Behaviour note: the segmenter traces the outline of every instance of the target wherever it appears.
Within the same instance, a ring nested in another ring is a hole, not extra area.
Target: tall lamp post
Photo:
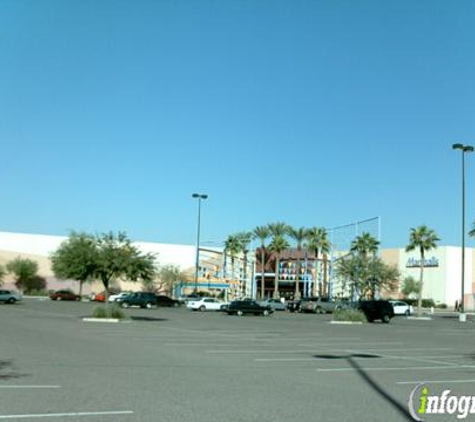
[[[200,224],[201,204],[201,200],[204,200],[208,198],[208,195],[204,194],[193,193],[192,196],[193,198],[198,199],[198,209],[197,232],[196,250],[195,265],[195,270],[194,281],[195,287],[194,291],[197,292],[198,288],[198,283],[199,261],[199,255],[200,233]]]
[[[465,321],[464,306],[464,298],[465,290],[464,292],[465,272],[465,153],[473,152],[475,147],[468,145],[464,145],[460,143],[452,144],[452,149],[456,150],[460,150],[462,153],[462,252],[461,275],[461,296],[462,294],[460,305],[460,314],[459,321]]]

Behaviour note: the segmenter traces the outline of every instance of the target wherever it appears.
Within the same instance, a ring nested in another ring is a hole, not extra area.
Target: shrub
[[[93,313],[93,317],[96,318],[108,318],[125,319],[126,317],[125,313],[116,305],[109,307],[109,311],[107,314],[106,308],[105,306],[101,306],[94,309]]]
[[[340,309],[342,310],[335,311],[333,314],[333,320],[338,321],[364,322],[365,322],[367,321],[366,317],[362,311],[355,309]]]
[[[34,289],[30,291],[27,293],[31,296],[49,296],[50,292],[48,290],[44,289]]]
[[[437,304],[436,307],[440,309],[447,309],[447,305],[444,303],[439,303],[441,304]]]

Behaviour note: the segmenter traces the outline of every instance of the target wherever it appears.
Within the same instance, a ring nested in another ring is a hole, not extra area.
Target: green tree
[[[368,233],[363,233],[363,234],[356,237],[351,244],[350,250],[364,256],[367,256],[371,254],[374,255],[377,253],[380,242]]]
[[[112,232],[96,236],[95,241],[97,252],[97,259],[94,265],[94,277],[101,280],[105,290],[106,300],[106,308],[108,303],[109,288],[111,281],[124,277],[129,280],[136,281],[140,280],[144,281],[153,280],[156,274],[155,259],[155,255],[148,253],[144,254],[136,247],[132,243],[125,233],[120,232],[116,235]]]
[[[1,265],[0,266],[0,286],[2,286],[4,277],[5,277],[6,273],[6,272],[5,268]]]
[[[419,286],[419,282],[416,281],[413,277],[409,276],[404,279],[401,291],[404,295],[407,298],[413,294],[417,294],[418,293],[420,288]]]
[[[315,253],[315,271],[314,269],[315,279],[313,285],[313,296],[317,296],[317,285],[318,265],[320,253],[322,254],[322,258],[324,263],[324,280],[323,287],[324,288],[320,287],[319,295],[329,295],[328,288],[327,276],[326,261],[327,255],[330,251],[331,246],[326,229],[319,227],[314,227],[308,230],[308,249]]]
[[[266,253],[266,242],[270,235],[270,231],[268,226],[257,226],[253,231],[254,239],[259,239],[260,243],[261,277],[261,288],[260,297],[263,299],[265,295],[265,275]]]
[[[279,273],[280,257],[282,252],[289,248],[289,244],[286,238],[283,235],[278,234],[274,235],[270,244],[269,245],[269,250],[274,253],[275,261],[275,272],[274,289],[273,298],[278,299],[279,297]]]
[[[15,284],[17,288],[23,290],[26,294],[33,290],[37,290],[44,289],[46,285],[45,279],[37,275],[38,269],[38,263],[32,260],[27,258],[18,257],[7,263],[6,267],[7,271],[14,274],[16,278]]]
[[[303,242],[307,239],[308,234],[308,230],[303,227],[297,228],[289,227],[289,236],[294,240],[296,244],[297,254],[297,264],[296,273],[295,288],[294,299],[301,299],[301,294],[299,290],[299,285],[301,273],[301,255]]]
[[[349,281],[353,298],[353,292],[355,292],[357,297],[362,298],[374,298],[377,291],[382,289],[393,290],[397,284],[400,275],[397,267],[385,264],[379,257],[371,256],[369,257],[359,254],[348,256],[339,260],[336,265],[336,274],[343,282],[345,288],[345,283]]]
[[[57,278],[66,279],[72,279],[79,282],[79,295],[82,296],[83,284],[93,279],[96,268],[96,264],[98,259],[98,251],[96,245],[96,239],[91,235],[84,233],[78,233],[74,231],[70,233],[69,237],[66,241],[62,242],[58,249],[52,253],[50,257],[52,265],[52,270]]]
[[[425,253],[428,251],[437,247],[437,242],[440,240],[435,231],[424,225],[415,228],[411,228],[409,243],[406,248],[406,253],[415,250],[419,250],[421,262],[420,269],[420,275],[418,297],[418,316],[421,316],[422,312],[422,297],[423,283],[424,265]]]
[[[235,276],[235,260],[241,249],[241,245],[238,236],[234,235],[229,235],[224,243],[224,249],[225,255],[230,257],[231,261],[231,280],[233,280]]]
[[[243,256],[243,281],[240,286],[241,295],[245,295],[245,286],[247,281],[247,277],[248,257],[251,242],[253,238],[252,232],[244,231],[236,235],[238,239],[239,243],[239,249]]]

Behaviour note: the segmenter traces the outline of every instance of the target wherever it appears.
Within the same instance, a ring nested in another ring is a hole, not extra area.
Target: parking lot
[[[448,388],[455,393],[473,395],[475,384],[474,322],[461,324],[453,316],[436,316],[432,321],[420,321],[397,317],[390,324],[330,325],[331,315],[277,313],[269,317],[230,316],[220,313],[192,312],[182,308],[130,309],[125,311],[134,318],[130,322],[112,323],[83,322],[81,317],[90,316],[96,304],[85,302],[52,302],[48,300],[28,299],[16,305],[0,305],[1,332],[0,353],[0,419],[20,420],[109,421],[241,421],[245,422],[316,421],[392,421],[411,420],[406,407],[410,392],[422,380],[435,388]],[[430,416],[438,420],[456,420],[455,416]]]

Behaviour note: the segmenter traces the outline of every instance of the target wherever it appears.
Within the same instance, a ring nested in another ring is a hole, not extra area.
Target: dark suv
[[[380,320],[385,323],[389,323],[390,319],[394,317],[394,311],[393,307],[389,301],[383,300],[364,300],[359,302],[357,306],[365,315],[369,323],[375,320]]]
[[[142,308],[146,308],[150,309],[154,306],[157,306],[158,302],[157,298],[154,293],[142,292],[135,292],[116,300],[122,307],[127,308],[131,306],[139,306]]]

